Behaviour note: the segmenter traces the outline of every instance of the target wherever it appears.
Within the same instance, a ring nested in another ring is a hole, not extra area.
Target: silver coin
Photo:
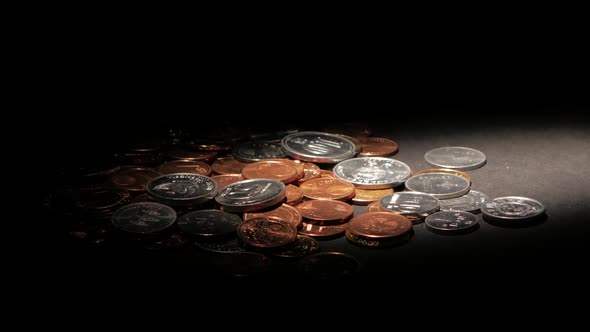
[[[440,203],[437,198],[429,194],[417,192],[399,192],[397,193],[389,194],[381,198],[379,202],[380,206],[391,211],[409,216],[424,217],[429,215],[439,210],[440,208]]]
[[[319,163],[336,163],[354,157],[356,151],[356,147],[354,143],[347,139],[337,135],[320,132],[300,132],[285,136],[280,143],[282,147],[287,154],[295,159]]]
[[[112,224],[117,228],[126,232],[142,234],[146,234],[158,232],[172,225],[176,219],[176,212],[170,207],[163,204],[152,202],[142,202],[138,203],[133,203],[116,210],[112,217]]]
[[[472,213],[461,211],[440,211],[425,217],[425,224],[427,228],[435,232],[454,233],[464,232],[469,230],[478,225],[477,217]]]
[[[458,197],[466,194],[469,190],[471,185],[470,181],[463,177],[446,173],[424,173],[422,174],[416,175],[408,179],[405,183],[405,187],[407,190],[426,193],[430,194],[440,199],[448,199]]]
[[[161,176],[149,182],[147,186],[147,190],[150,195],[169,204],[195,204],[202,203],[213,198],[217,192],[217,183],[212,179],[203,175],[187,173],[174,173]]]
[[[285,186],[281,181],[270,179],[250,179],[236,182],[223,187],[215,199],[222,206],[224,210],[230,212],[245,212],[259,210],[280,203],[285,197]]]
[[[461,211],[470,212],[474,213],[479,211],[481,206],[490,200],[489,196],[483,193],[474,190],[470,190],[467,194],[455,198],[449,199],[440,199],[441,211]]]
[[[379,157],[364,157],[360,158],[355,158],[346,160],[339,163],[333,168],[334,175],[359,187],[370,189],[378,189],[394,187],[400,185],[410,177],[411,171],[408,165],[395,159]]]
[[[454,146],[450,147],[442,147],[428,151],[424,156],[426,162],[435,167],[446,168],[460,170],[472,170],[483,166],[486,162],[486,156],[481,152],[472,148]]]
[[[178,219],[177,223],[180,229],[187,233],[199,236],[222,236],[231,234],[235,234],[238,226],[243,221],[239,216],[218,210],[212,209],[207,209],[191,212],[183,215]]]
[[[232,149],[232,153],[233,157],[241,161],[246,162],[254,162],[263,160],[268,159],[277,159],[286,158],[287,156],[280,146],[273,144],[265,142],[255,141],[247,141],[237,145]]]
[[[506,197],[498,197],[484,204],[481,208],[483,216],[486,217],[497,220],[521,220],[530,219],[539,216],[545,212],[545,208],[541,202],[530,198],[517,196],[508,196]]]
[[[212,240],[206,239],[208,240],[200,240],[195,242],[195,245],[204,250],[217,253],[228,253],[245,252],[246,250],[240,243],[236,236],[235,238],[225,239],[226,238]]]

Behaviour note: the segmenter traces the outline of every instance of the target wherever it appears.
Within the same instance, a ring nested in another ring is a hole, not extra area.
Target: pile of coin
[[[302,261],[311,264],[321,260],[342,259],[353,262],[345,255],[320,253],[320,240],[344,236],[351,244],[364,247],[388,247],[405,243],[412,237],[414,225],[424,222],[425,227],[435,233],[454,234],[472,232],[479,226],[476,214],[481,210],[485,219],[504,225],[534,219],[544,213],[544,206],[536,200],[523,197],[502,197],[491,200],[486,194],[471,189],[471,176],[465,172],[486,165],[486,155],[474,149],[463,147],[444,147],[431,150],[424,154],[426,162],[436,168],[413,172],[409,165],[392,157],[400,148],[392,139],[368,136],[366,130],[359,134],[348,130],[342,132],[292,131],[253,135],[245,140],[227,138],[213,142],[193,140],[188,144],[136,150],[117,156],[128,164],[109,173],[105,184],[96,186],[92,194],[74,199],[75,216],[84,219],[110,219],[110,226],[114,231],[162,241],[162,237],[179,236],[190,238],[198,248],[215,253],[249,253],[292,258],[310,257]],[[353,205],[366,206],[366,213],[356,213]],[[183,135],[174,138],[175,144],[187,138]],[[229,260],[240,261],[262,260],[255,258]],[[303,267],[301,271],[316,270]]]

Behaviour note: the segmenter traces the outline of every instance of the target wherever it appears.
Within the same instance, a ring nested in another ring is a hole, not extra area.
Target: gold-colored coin
[[[320,177],[323,178],[337,178],[332,171],[326,170],[320,170]]]
[[[293,205],[293,206],[298,204],[302,202],[303,200],[303,193],[301,189],[294,185],[290,184],[286,186],[286,204]]]
[[[433,169],[429,169],[418,171],[413,175],[415,175],[429,173],[443,173],[455,175],[460,176],[466,179],[471,182],[471,176],[468,174],[464,172],[458,170],[441,168],[431,168]]]
[[[351,183],[337,178],[318,178],[303,182],[300,186],[304,196],[309,199],[326,200],[335,200],[346,201],[354,197],[355,193],[355,187]]]
[[[355,188],[356,195],[352,200],[353,203],[360,205],[367,205],[380,199],[385,195],[390,194],[394,192],[392,188],[380,189],[363,189]]]
[[[364,137],[360,139],[359,138],[362,150],[359,154],[360,157],[387,157],[392,155],[399,151],[399,147],[396,142],[389,139],[377,137]]]

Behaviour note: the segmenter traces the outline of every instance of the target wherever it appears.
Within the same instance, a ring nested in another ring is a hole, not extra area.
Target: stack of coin
[[[402,243],[409,239],[412,228],[412,222],[407,218],[399,214],[383,212],[375,212],[371,213],[366,213],[353,218],[349,223],[349,227],[346,231],[346,238],[357,245],[373,247],[380,247],[389,246]]]
[[[186,173],[174,173],[172,174],[164,175],[150,181],[147,187],[148,194],[163,203],[176,206],[195,206],[211,200],[217,195],[217,185],[215,181],[208,177],[203,175]]]
[[[310,200],[300,204],[296,207],[303,218],[303,226],[300,231],[300,234],[315,237],[334,237],[340,235],[346,230],[348,221],[354,215],[354,210],[352,206],[344,202],[332,200]]]

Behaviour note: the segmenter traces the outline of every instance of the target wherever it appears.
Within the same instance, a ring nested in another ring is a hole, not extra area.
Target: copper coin
[[[205,175],[207,176],[211,174],[212,169],[209,165],[201,161],[181,160],[172,161],[166,162],[159,167],[158,170],[163,175],[175,173],[187,173]]]
[[[305,170],[304,165],[305,163],[299,160],[283,159],[279,159],[292,165],[296,168],[297,172],[297,175],[296,180],[299,180],[303,178],[305,174]]]
[[[119,189],[129,191],[142,191],[146,190],[147,184],[152,180],[160,176],[161,174],[151,168],[132,167],[130,168],[123,168],[114,174],[110,177],[110,181],[113,186]]]
[[[297,229],[302,227],[302,217],[299,211],[295,208],[291,206],[286,204],[282,204],[282,205],[269,211],[259,212],[248,212],[243,214],[243,220],[246,221],[256,218],[261,217],[276,217],[282,220],[287,222]]]
[[[317,240],[307,236],[297,235],[297,240],[294,242],[285,246],[278,248],[270,253],[274,256],[289,258],[297,258],[302,257],[318,252],[320,249],[320,245]]]
[[[222,175],[227,174],[241,174],[243,167],[249,163],[242,162],[232,157],[225,157],[221,158],[217,158],[211,166],[214,173]]]
[[[360,139],[360,141],[362,150],[359,154],[360,157],[385,157],[390,156],[396,153],[399,149],[398,144],[394,141],[385,138],[373,137],[364,137]]]
[[[348,230],[345,233],[346,239],[357,245],[368,247],[384,247],[398,245],[403,243],[409,240],[410,236],[409,232],[399,237],[394,238],[390,239],[369,239],[358,236]]]
[[[300,185],[303,192],[304,197],[311,199],[324,200],[338,200],[345,201],[351,199],[355,194],[355,188],[353,184],[343,180],[335,178],[318,178],[307,181]]]
[[[323,178],[337,178],[332,171],[326,170],[320,170],[320,177]]]
[[[243,178],[241,174],[226,174],[222,175],[217,175],[211,176],[212,179],[217,182],[217,187],[220,192],[223,187],[224,187],[230,184],[243,180]]]
[[[385,195],[393,193],[393,188],[381,189],[363,189],[355,188],[356,193],[352,201],[354,203],[360,205],[367,205],[380,199]]]
[[[216,151],[191,151],[183,149],[176,147],[168,149],[164,154],[170,159],[177,160],[183,160],[200,161],[210,163],[214,161],[218,154]]]
[[[312,179],[319,178],[320,176],[320,168],[316,165],[312,163],[306,162],[304,163],[303,164],[304,175],[303,177],[299,179],[299,183],[302,183],[308,181]]]
[[[336,224],[343,223],[350,219],[354,213],[354,209],[351,205],[344,202],[331,200],[312,200],[301,203],[296,207],[302,216],[309,223],[326,225],[324,224]]]
[[[333,237],[341,234],[345,232],[348,227],[348,223],[338,224],[340,225],[326,226],[316,225],[304,222],[303,227],[299,230],[299,234],[313,237],[324,238]]]
[[[284,203],[291,205],[296,205],[302,202],[303,200],[303,193],[301,189],[294,185],[290,184],[286,186],[286,202]]]
[[[297,174],[297,169],[288,163],[276,160],[266,160],[264,161],[255,162],[245,166],[242,170],[242,176],[246,179],[273,179],[278,180],[284,183],[290,183],[296,180]]]
[[[401,215],[384,212],[377,212],[373,213],[366,213],[355,217],[350,220],[348,230],[353,234],[360,237],[371,239],[378,239],[393,238],[406,233],[412,228],[412,222],[407,218]]]
[[[260,248],[273,248],[282,246],[293,242],[296,240],[297,232],[296,228],[291,225],[287,222],[279,218],[273,217],[257,217],[242,223],[238,226],[238,235],[241,240],[248,245]]]
[[[433,168],[431,169],[430,169],[418,171],[413,175],[417,175],[427,173],[443,173],[455,175],[463,177],[469,181],[471,182],[471,176],[468,174],[462,171],[450,169],[440,168]]]

